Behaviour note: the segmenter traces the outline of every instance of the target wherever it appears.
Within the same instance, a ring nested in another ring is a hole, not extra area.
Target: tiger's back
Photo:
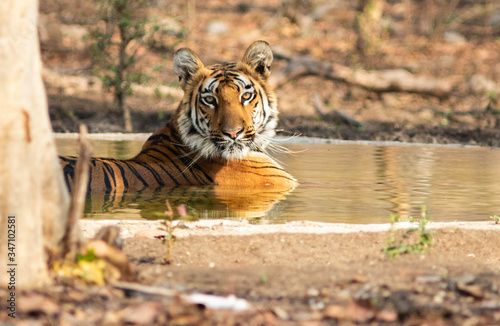
[[[190,49],[181,49],[174,55],[174,67],[184,91],[184,96],[174,116],[167,125],[156,132],[147,140],[139,154],[128,160],[91,158],[88,191],[133,191],[150,188],[202,185],[215,185],[234,188],[245,187],[260,187],[286,191],[293,189],[297,182],[267,154],[265,149],[272,137],[277,123],[277,102],[275,96],[266,83],[272,58],[272,53],[267,42],[257,41],[249,47],[242,61],[237,63],[226,63],[205,67],[199,58]],[[72,187],[76,162],[76,157],[60,157],[67,184]]]

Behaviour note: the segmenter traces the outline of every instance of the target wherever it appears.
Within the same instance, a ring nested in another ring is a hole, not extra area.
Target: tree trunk
[[[381,40],[381,27],[380,22],[383,12],[384,0],[361,0],[358,5],[358,13],[356,19],[355,29],[357,33],[357,39],[356,46],[361,62],[364,66],[370,68],[375,65],[377,59],[375,57],[379,49],[379,44]]]
[[[0,267],[3,271],[0,275],[0,286],[14,285],[18,288],[36,287],[49,283],[47,262],[56,251],[65,229],[69,199],[56,154],[56,150],[49,119],[46,96],[41,77],[41,61],[37,32],[38,0],[2,0],[0,4],[0,205]]]
[[[129,108],[125,104],[125,81],[126,57],[126,49],[131,40],[127,32],[127,27],[119,24],[120,37],[119,56],[119,64],[118,64],[115,77],[116,77],[115,84],[115,99],[119,109],[122,114],[124,121],[124,127],[126,132],[132,132],[133,129],[130,112]]]

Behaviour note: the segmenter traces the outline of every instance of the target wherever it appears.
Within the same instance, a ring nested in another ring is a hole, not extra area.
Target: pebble
[[[307,296],[314,297],[319,296],[320,292],[317,289],[313,288],[309,288],[306,293]]]
[[[283,308],[277,306],[272,309],[272,310],[275,315],[279,318],[283,320],[287,320],[289,319],[289,315],[288,314]]]
[[[455,31],[446,31],[443,36],[444,40],[450,43],[460,44],[462,43],[466,43],[467,41],[467,40],[464,36],[459,33]]]
[[[229,28],[226,23],[225,23],[221,21],[215,20],[208,23],[206,29],[206,33],[213,36],[218,36],[227,34],[229,30]]]

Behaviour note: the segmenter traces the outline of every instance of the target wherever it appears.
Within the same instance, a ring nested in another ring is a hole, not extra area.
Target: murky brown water
[[[202,218],[249,218],[262,217],[262,221],[277,222],[300,220],[352,223],[377,223],[388,222],[391,213],[418,218],[421,214],[421,207],[425,206],[428,219],[436,221],[456,221],[488,220],[491,215],[500,215],[500,150],[485,148],[471,148],[440,146],[356,144],[352,143],[332,144],[285,145],[295,154],[278,154],[274,155],[301,184],[292,192],[287,194],[266,193],[228,192],[220,189],[202,188],[163,189],[159,191],[144,191],[117,198],[112,195],[92,198],[86,204],[86,218],[152,218],[153,213],[163,211],[166,198],[175,204],[185,203],[192,215]],[[143,141],[94,141],[94,156],[122,158],[129,158],[140,150]],[[76,140],[57,139],[60,154],[69,155],[76,153]]]

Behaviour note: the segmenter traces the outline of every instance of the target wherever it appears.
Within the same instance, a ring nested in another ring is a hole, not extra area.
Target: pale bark
[[[4,272],[0,273],[0,287],[9,283],[9,275],[5,272],[8,263],[7,234],[7,219],[9,215],[15,216],[16,225],[15,242],[16,288],[25,288],[44,285],[49,282],[47,262],[51,254],[55,252],[64,232],[69,199],[57,158],[55,144],[52,134],[48,113],[45,90],[41,78],[41,60],[37,32],[38,0],[1,0],[0,5],[0,167],[0,266]]]
[[[60,256],[71,260],[77,253],[83,241],[77,225],[79,219],[83,217],[84,208],[86,197],[89,178],[89,167],[92,154],[92,147],[87,138],[88,130],[86,125],[81,124],[79,130],[80,131],[79,138],[79,158],[75,170],[75,176],[74,183],[72,187],[72,195],[70,201],[70,206],[67,220],[65,233],[60,245],[61,252]]]

